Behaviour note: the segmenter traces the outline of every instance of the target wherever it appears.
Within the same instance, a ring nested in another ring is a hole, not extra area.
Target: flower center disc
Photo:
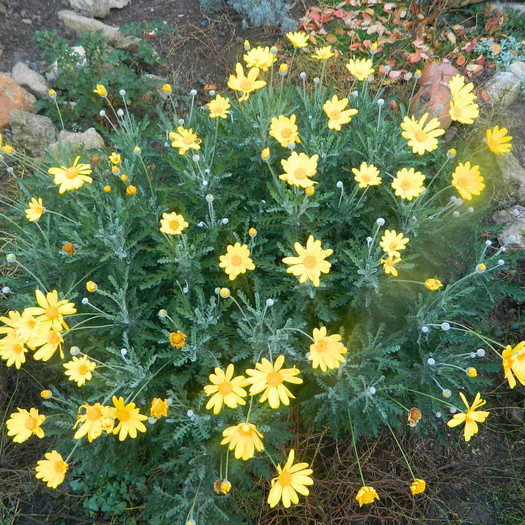
[[[243,424],[242,424],[240,428],[240,432],[246,436],[252,435],[251,434],[251,427],[249,424],[245,423]]]
[[[102,414],[100,408],[96,407],[89,407],[86,412],[86,416],[88,420],[92,421],[96,421],[101,418]]]
[[[317,261],[315,257],[311,255],[305,257],[303,263],[306,268],[312,268],[316,266],[317,262]]]
[[[87,365],[83,364],[79,367],[78,371],[80,375],[86,375],[88,372],[89,371]]]
[[[225,396],[231,393],[233,389],[231,382],[224,382],[220,384],[218,388],[218,392],[222,395]]]
[[[193,143],[194,141],[194,139],[192,135],[187,135],[183,137],[183,142],[185,145],[189,145]]]
[[[29,430],[33,430],[35,429],[37,425],[37,421],[35,418],[31,417],[29,417],[25,422],[25,428]]]
[[[24,348],[23,345],[19,344],[14,344],[12,348],[14,353],[19,354],[23,353]]]
[[[270,372],[267,377],[267,381],[268,385],[274,387],[279,385],[283,383],[283,378],[281,373],[279,372]]]
[[[60,343],[60,337],[58,333],[54,331],[50,331],[48,337],[48,343],[55,345]]]
[[[71,180],[78,176],[78,169],[75,167],[71,167],[67,169],[65,173],[66,178]]]
[[[241,90],[247,92],[251,91],[252,87],[252,83],[249,79],[245,78],[240,83]]]
[[[59,313],[57,308],[52,306],[49,306],[45,311],[45,315],[50,319],[54,319],[58,317]]]
[[[290,485],[292,481],[292,475],[290,472],[284,471],[286,472],[282,472],[279,476],[279,484],[284,487]]]
[[[242,258],[238,255],[234,255],[231,259],[231,261],[232,265],[237,266],[241,265],[242,263]]]
[[[177,230],[179,227],[179,222],[176,220],[171,220],[169,223],[169,227],[174,230]]]
[[[118,410],[116,416],[119,420],[124,422],[129,420],[130,418],[130,413],[126,410]]]
[[[421,142],[425,142],[427,139],[427,134],[422,130],[417,130],[414,134],[416,141]]]
[[[289,138],[291,134],[291,130],[288,128],[284,128],[281,132],[282,137],[287,138]]]
[[[307,177],[305,168],[300,167],[295,170],[294,175],[296,179],[301,180]]]
[[[327,350],[328,345],[326,340],[320,340],[320,341],[316,343],[316,348],[318,352],[323,352]]]
[[[332,110],[329,115],[331,119],[336,120],[338,120],[339,119],[341,114],[339,110]]]
[[[65,472],[66,468],[65,463],[61,461],[57,461],[56,463],[55,461],[54,467],[55,471],[59,474],[63,474]]]
[[[412,186],[412,184],[410,180],[408,179],[402,179],[400,185],[403,190],[407,190],[411,188]]]

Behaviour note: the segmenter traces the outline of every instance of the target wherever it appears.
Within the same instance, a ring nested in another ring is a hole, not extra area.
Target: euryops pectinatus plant
[[[192,90],[186,107],[177,107],[170,84],[163,85],[158,107],[138,122],[122,86],[93,86],[112,148],[96,157],[62,148],[42,164],[4,144],[1,161],[20,185],[20,200],[2,198],[3,220],[11,236],[5,255],[16,270],[4,283],[11,311],[1,319],[0,355],[7,366],[26,367],[32,359],[42,363],[34,372],[42,386],[43,408],[21,407],[7,419],[7,433],[17,442],[51,437],[49,451],[35,466],[36,476],[52,488],[63,487],[88,495],[87,508],[119,516],[118,523],[250,523],[235,501],[258,501],[251,480],[267,478],[266,500],[270,506],[299,504],[315,487],[315,467],[300,449],[291,449],[290,411],[298,411],[304,428],[329,427],[334,436],[376,435],[382,427],[398,433],[408,424],[422,434],[444,423],[469,442],[490,414],[482,393],[496,373],[512,387],[525,383],[525,341],[502,345],[484,335],[486,316],[501,289],[499,277],[509,254],[479,236],[478,224],[491,181],[482,161],[490,155],[506,153],[512,146],[504,128],[488,129],[484,141],[447,150],[439,120],[430,115],[408,115],[370,89],[371,74],[378,75],[374,61],[335,56],[329,46],[311,51],[304,33],[288,34],[294,53],[309,53],[319,78],[296,73],[297,82],[288,81],[295,61],[278,62],[275,48],[248,48],[222,94],[209,93],[209,103],[197,108]],[[459,75],[450,80],[450,118],[467,127],[480,115],[472,85]],[[325,81],[326,66],[335,60],[345,60],[350,90],[340,93]],[[371,504],[382,495],[362,476],[362,487],[354,497],[359,505]],[[416,497],[427,485],[408,464],[406,488]]]

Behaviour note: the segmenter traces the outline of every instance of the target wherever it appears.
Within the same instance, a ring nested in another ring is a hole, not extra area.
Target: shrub
[[[469,404],[490,382],[490,373],[500,373],[499,344],[484,335],[490,308],[504,294],[524,295],[502,284],[501,272],[513,258],[481,236],[479,227],[491,181],[483,167],[489,155],[508,149],[495,129],[486,146],[456,145],[460,153],[445,148],[437,122],[410,118],[368,88],[371,63],[347,63],[353,78],[347,99],[324,82],[327,61],[334,61],[329,48],[316,51],[321,71],[313,83],[301,73],[298,86],[288,82],[287,67],[276,68],[272,52],[257,47],[244,56],[248,64],[259,64],[247,76],[239,63],[228,84],[234,93],[198,108],[192,90],[186,108],[177,107],[170,95],[139,121],[131,112],[108,107],[103,122],[114,151],[91,156],[63,149],[41,164],[4,145],[2,159],[21,189],[18,201],[3,198],[3,219],[12,239],[6,246],[7,260],[19,270],[4,280],[10,291],[10,316],[2,318],[0,357],[19,368],[31,356],[44,362],[38,380],[49,392],[43,392],[45,421],[22,411],[8,426],[12,435],[31,440],[27,427],[54,439],[53,450],[37,468],[39,476],[52,488],[63,482],[82,495],[91,517],[112,517],[120,523],[253,523],[260,497],[251,480],[277,476],[272,463],[286,464],[268,499],[273,505],[280,499],[276,487],[287,487],[294,455],[285,444],[294,436],[289,421],[290,410],[299,410],[303,426],[329,427],[334,435],[373,436],[385,425],[396,433],[408,422],[423,434],[439,428],[445,412],[466,412],[456,392],[464,390]],[[478,110],[469,88],[459,76],[450,84],[452,115],[465,121]],[[522,379],[523,344],[506,356],[506,376]],[[92,86],[102,104],[111,105],[111,85]],[[359,504],[369,504],[375,493],[367,489],[359,492]],[[468,419],[464,434],[467,441],[478,430]],[[69,377],[52,384],[50,380],[66,366]],[[308,485],[309,471],[305,465],[299,484]],[[294,462],[311,462],[297,448]],[[231,454],[221,442],[233,438]],[[488,188],[476,171],[479,164]]]
[[[266,26],[279,26],[283,32],[294,31],[297,27],[297,22],[289,16],[290,5],[283,0],[228,0],[228,4],[240,14],[243,18],[243,25],[247,26],[250,25],[257,27]],[[201,6],[204,10],[216,9],[223,3],[219,0],[200,0]]]

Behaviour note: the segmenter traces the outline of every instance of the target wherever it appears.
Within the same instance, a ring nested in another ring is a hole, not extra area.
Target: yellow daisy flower
[[[16,311],[9,311],[8,316],[10,317],[0,317],[0,319],[6,326],[0,327],[0,334],[11,334],[15,336],[30,348],[34,349],[36,345],[35,345],[34,341],[41,336],[42,331],[50,329],[52,324],[49,320],[42,321],[40,320],[36,320],[27,308],[21,314]]]
[[[309,36],[304,32],[290,32],[286,34],[287,38],[295,48],[302,48],[307,47],[309,40]]]
[[[398,271],[395,267],[395,265],[402,261],[400,257],[396,257],[388,256],[386,259],[381,257],[380,262],[383,266],[384,273],[388,275],[389,274],[390,274],[395,277],[399,276],[398,275]]]
[[[101,84],[97,84],[95,89],[92,91],[96,94],[102,97],[106,97],[107,95],[107,90],[105,86]]]
[[[60,356],[63,360],[64,356],[62,349],[63,338],[59,332],[53,329],[43,329],[40,333],[33,341],[35,348],[39,347],[33,356],[35,360],[48,361],[55,353],[58,348]]]
[[[392,257],[400,257],[400,250],[404,250],[409,241],[409,238],[404,237],[403,233],[398,233],[394,230],[386,230],[382,237],[379,245],[383,250],[388,255]]]
[[[91,443],[101,435],[103,431],[112,432],[113,428],[112,422],[115,417],[115,408],[113,407],[101,405],[99,402],[92,405],[85,403],[79,407],[79,412],[76,422],[73,428],[74,430],[80,423],[81,425],[74,435],[74,439],[78,440],[87,435],[89,443]],[[81,409],[85,409],[84,413],[80,413]],[[108,420],[110,424],[108,427]]]
[[[13,436],[13,442],[17,443],[21,443],[29,439],[32,435],[36,435],[39,438],[43,438],[45,434],[41,426],[46,419],[44,415],[40,414],[36,408],[32,408],[28,411],[25,409],[17,408],[18,412],[12,413],[6,423],[8,431],[7,436]]]
[[[112,152],[108,157],[109,161],[114,165],[117,166],[121,164],[121,155],[115,152]]]
[[[507,128],[499,128],[499,126],[496,126],[492,129],[486,129],[486,141],[488,146],[491,151],[499,155],[503,155],[511,150],[512,146],[510,142],[514,137],[507,135]]]
[[[431,278],[430,278],[426,280],[424,284],[426,288],[432,291],[436,291],[443,286],[443,285],[440,280]]]
[[[28,221],[33,222],[38,221],[45,211],[43,204],[42,198],[32,198],[30,202],[28,203],[28,207],[25,211],[25,215]]]
[[[227,86],[232,90],[241,92],[244,94],[239,99],[240,102],[247,100],[251,93],[266,86],[266,82],[262,80],[257,80],[259,73],[259,68],[255,67],[250,69],[247,76],[245,76],[242,64],[238,63],[236,65],[236,75],[230,74]]]
[[[349,102],[350,101],[346,98],[339,99],[335,94],[331,100],[327,100],[323,105],[323,109],[328,118],[328,125],[329,129],[333,129],[339,131],[341,130],[341,125],[349,123],[351,121],[351,117],[357,114],[358,110],[351,108],[345,109]]]
[[[422,493],[426,490],[426,483],[423,479],[415,478],[414,478],[412,483],[411,484],[410,489],[412,494],[414,495]]]
[[[63,166],[59,167],[60,168],[54,167],[48,169],[48,173],[54,176],[54,181],[55,185],[59,185],[59,193],[62,194],[66,191],[78,189],[82,187],[86,183],[92,184],[92,179],[89,175],[92,173],[91,164],[79,164],[78,162],[81,156],[77,156],[74,161],[72,166],[68,168]]]
[[[362,162],[359,169],[352,168],[352,172],[354,176],[355,181],[359,183],[359,188],[364,188],[375,185],[380,185],[382,181],[379,175],[379,171],[376,166],[372,165],[368,165],[366,162]]]
[[[230,103],[230,99],[227,97],[222,97],[221,95],[217,95],[216,97],[207,104],[209,111],[209,118],[220,118],[225,119],[229,116]]]
[[[221,445],[229,444],[229,450],[235,450],[235,458],[237,459],[242,458],[243,460],[247,460],[253,457],[256,450],[260,452],[264,447],[261,438],[264,436],[259,432],[254,424],[246,422],[244,422],[234,426],[232,426],[225,429],[222,434],[224,439],[221,441]]]
[[[483,184],[483,178],[480,174],[479,166],[475,165],[471,167],[470,162],[459,163],[452,175],[452,184],[457,190],[461,197],[467,200],[471,200],[473,195],[480,195],[481,191],[485,188],[485,184]]]
[[[346,67],[350,74],[360,81],[364,81],[371,75],[375,72],[372,60],[366,59],[350,59],[346,66]]]
[[[317,164],[319,157],[318,153],[310,157],[309,157],[304,153],[296,153],[295,151],[291,153],[290,158],[281,160],[281,164],[285,172],[284,174],[279,175],[279,179],[286,181],[289,185],[305,188],[318,183],[310,179],[309,177],[314,177],[317,172]]]
[[[474,102],[477,98],[473,92],[474,86],[472,83],[465,84],[465,78],[461,75],[457,74],[449,82],[449,88],[451,95],[449,114],[452,120],[465,124],[473,124],[474,120],[479,116],[479,106]]]
[[[161,89],[164,93],[169,94],[172,92],[172,86],[168,83],[163,85],[162,85]]]
[[[45,454],[45,460],[39,460],[35,469],[37,479],[40,479],[46,483],[49,488],[55,488],[63,482],[67,471],[68,465],[57,451],[54,450]]]
[[[514,349],[509,344],[502,353],[502,362],[505,375],[511,389],[513,389],[516,385],[516,377],[520,383],[525,386],[525,341],[521,341]]]
[[[287,147],[292,144],[301,142],[298,133],[298,128],[296,124],[296,115],[292,114],[289,118],[282,115],[272,118],[269,133],[269,135],[277,140],[283,147]]]
[[[219,267],[224,269],[230,280],[234,280],[239,274],[243,274],[248,270],[254,270],[255,266],[250,256],[250,251],[247,245],[242,245],[239,243],[234,243],[236,244],[227,246],[227,253],[220,256]]]
[[[186,338],[187,338],[186,334],[185,334],[180,331],[176,331],[178,332],[171,332],[169,336],[169,341],[171,346],[178,349],[182,349],[186,344]]]
[[[92,373],[97,366],[95,362],[89,360],[87,356],[84,355],[79,358],[74,356],[71,361],[63,364],[63,366],[66,370],[65,374],[70,381],[75,381],[79,387],[83,386],[87,381],[92,379]]]
[[[194,133],[192,128],[186,129],[180,125],[177,129],[177,133],[171,132],[167,135],[172,140],[171,147],[179,149],[179,154],[183,155],[191,149],[195,150],[199,150],[202,140]]]
[[[18,369],[20,369],[22,364],[26,363],[26,357],[25,355],[28,351],[24,344],[24,340],[19,337],[13,332],[0,340],[0,356],[3,360],[7,361],[6,365],[9,367],[14,365]]]
[[[39,306],[26,308],[24,311],[31,315],[35,316],[37,321],[45,322],[50,321],[51,323],[51,328],[57,331],[62,331],[62,327],[68,329],[63,316],[73,314],[77,312],[74,303],[70,303],[65,299],[58,301],[58,292],[55,290],[44,295],[39,289],[35,291],[36,300]]]
[[[213,414],[218,414],[224,404],[230,408],[234,409],[239,405],[245,405],[246,401],[243,398],[247,396],[247,392],[243,387],[245,383],[245,377],[241,376],[233,377],[234,371],[234,364],[229,364],[225,372],[221,369],[217,367],[214,374],[210,374],[209,379],[212,384],[204,386],[204,391],[207,396],[211,396],[206,406],[206,409],[213,409]]]
[[[294,458],[295,452],[291,448],[287,461],[283,467],[278,463],[277,470],[278,476],[273,478],[271,482],[271,489],[267,501],[271,508],[275,507],[281,500],[285,508],[289,508],[292,504],[299,504],[298,493],[304,496],[309,496],[309,491],[307,486],[312,485],[314,482],[311,476],[313,472],[307,463],[298,463],[294,465]]]
[[[288,407],[290,398],[295,399],[293,395],[283,383],[286,382],[297,384],[303,383],[302,379],[296,377],[300,372],[297,368],[282,369],[285,360],[284,356],[280,355],[273,364],[264,357],[260,363],[256,363],[255,368],[246,370],[247,375],[251,377],[246,379],[246,384],[251,384],[249,393],[253,396],[263,392],[259,400],[261,403],[267,400],[271,408],[276,409],[279,407],[281,402]]]
[[[167,417],[169,406],[167,399],[153,398],[151,402],[150,411],[150,415],[158,420],[162,417]]]
[[[182,215],[178,214],[175,212],[171,212],[169,213],[163,213],[162,218],[160,221],[160,232],[164,233],[168,235],[180,235],[184,229],[189,226]]]
[[[328,257],[333,254],[333,250],[329,249],[323,250],[321,244],[321,240],[315,240],[311,234],[307,240],[306,249],[300,243],[296,242],[294,246],[298,256],[290,256],[283,259],[284,263],[290,265],[286,272],[299,277],[299,281],[301,284],[310,279],[315,287],[319,286],[321,273],[329,273],[332,264],[325,260]]]
[[[137,408],[133,402],[125,404],[123,397],[112,396],[112,400],[115,407],[115,418],[120,421],[113,431],[114,434],[119,434],[119,440],[121,441],[125,440],[128,435],[132,438],[137,438],[137,431],[146,432],[146,426],[141,422],[148,419],[146,415],[140,414],[139,408]]]
[[[259,47],[251,48],[243,57],[243,58],[249,68],[256,67],[265,72],[274,64],[276,60],[276,56],[271,52],[269,47],[265,47],[257,46]]]
[[[437,138],[445,133],[445,129],[440,129],[440,123],[437,118],[433,118],[428,122],[426,122],[430,114],[426,113],[418,120],[414,116],[410,117],[406,116],[401,124],[403,138],[407,139],[409,148],[411,147],[414,154],[423,155],[426,151],[430,152],[438,148],[438,142]]]
[[[341,363],[346,362],[343,356],[347,351],[346,347],[340,342],[342,337],[338,334],[327,335],[327,330],[324,326],[319,329],[315,328],[313,334],[314,343],[310,345],[310,350],[308,360],[312,362],[312,368],[317,369],[319,366],[323,372],[330,370],[339,368]]]
[[[330,45],[328,45],[316,50],[316,52],[311,55],[312,57],[313,58],[317,60],[324,61],[329,59],[335,55]]]
[[[421,172],[415,171],[413,167],[409,169],[403,168],[397,172],[396,176],[393,180],[391,186],[395,191],[395,195],[410,201],[414,198],[422,194],[425,190],[423,183],[426,177]]]
[[[376,499],[379,500],[379,496],[374,488],[370,486],[362,486],[359,490],[357,494],[355,499],[359,502],[360,507],[365,504],[369,504],[373,503]]]
[[[447,422],[448,427],[455,427],[465,422],[464,437],[466,442],[470,441],[471,437],[478,432],[478,427],[477,423],[483,423],[490,414],[488,411],[477,411],[478,408],[484,405],[486,401],[481,399],[480,393],[477,393],[471,407],[468,403],[463,393],[461,391],[459,394],[467,409],[466,413],[461,412],[454,415],[452,419]]]

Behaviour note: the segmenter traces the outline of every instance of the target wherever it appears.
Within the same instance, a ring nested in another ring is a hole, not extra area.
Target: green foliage
[[[496,42],[490,38],[479,41],[476,46],[475,51],[481,53],[495,63],[497,67],[507,69],[514,61],[521,61],[525,60],[525,46],[522,41],[518,40],[515,36],[509,36],[500,40],[497,47],[495,46]]]
[[[280,27],[284,33],[297,29],[297,22],[289,16],[290,4],[282,0],[227,0],[228,5],[235,9],[243,19],[243,26],[263,27],[274,26]],[[201,7],[205,10],[216,9],[222,6],[221,0],[200,0]]]
[[[17,272],[4,279],[14,292],[9,306],[20,311],[34,304],[34,288],[53,290],[76,304],[78,313],[67,318],[70,330],[64,332],[66,354],[76,347],[99,363],[91,381],[81,388],[65,380],[49,381],[63,370],[58,354],[43,365],[38,380],[54,394],[46,403],[46,435],[56,437],[55,449],[71,459],[66,482],[79,496],[92,519],[112,518],[119,523],[183,524],[190,518],[202,523],[252,523],[260,496],[251,481],[276,475],[273,466],[262,453],[249,461],[235,460],[220,443],[223,429],[249,419],[263,435],[266,452],[283,465],[283,446],[295,436],[287,406],[274,410],[254,396],[243,406],[211,414],[203,389],[215,367],[234,365],[238,376],[265,358],[272,361],[283,354],[286,368],[298,367],[303,385],[291,385],[302,426],[327,427],[338,437],[353,429],[356,436],[376,436],[385,423],[398,428],[408,406],[418,406],[426,417],[418,432],[431,432],[435,414],[460,405],[457,390],[467,390],[469,398],[489,384],[491,372],[501,374],[500,364],[474,353],[481,346],[490,354],[493,343],[486,337],[489,312],[504,295],[523,300],[524,291],[501,285],[502,272],[513,260],[503,249],[486,245],[481,233],[483,196],[464,204],[449,183],[456,163],[442,146],[423,156],[413,156],[399,130],[401,117],[360,82],[349,104],[359,111],[339,132],[328,129],[323,104],[335,94],[324,82],[322,77],[309,91],[280,80],[239,103],[230,95],[231,111],[227,119],[211,119],[206,108],[195,108],[193,96],[183,108],[158,98],[147,114],[116,116],[114,130],[105,130],[114,150],[122,156],[118,177],[105,154],[93,167],[92,182],[60,195],[47,168],[72,165],[76,153],[65,149],[42,165],[17,153],[5,159],[19,169],[13,175],[20,188],[20,200],[3,199],[2,220],[11,237],[4,252],[16,255]],[[124,441],[105,433],[91,443],[72,439],[78,409],[83,403],[108,405],[115,394],[135,403],[144,414],[155,396],[171,400],[167,417],[147,423],[147,431]],[[300,138],[295,150],[320,157],[312,196],[278,178],[289,152],[267,134],[273,117],[296,114]],[[310,234],[334,253],[327,258],[332,266],[316,287],[286,272],[283,257],[295,255],[296,242],[304,246]],[[326,372],[312,368],[307,354],[315,350],[309,334],[324,325],[330,334],[340,334],[347,351],[344,365]],[[410,239],[396,278],[385,274],[380,261],[386,255],[378,244],[386,229],[400,231]],[[395,196],[390,182],[405,167],[420,170],[427,176],[427,191],[410,202]],[[256,267],[231,281],[218,265],[220,255],[237,242],[248,247]],[[166,137],[181,125],[196,132],[203,144],[181,155]],[[363,162],[373,163],[381,171],[382,185],[359,189],[351,171]],[[160,233],[159,221],[166,212],[180,213],[190,225],[180,236]],[[31,197],[42,197],[46,211],[37,223],[25,221],[23,211]],[[214,493],[213,482],[226,476],[235,486],[229,496]],[[182,349],[170,347],[169,334],[179,330],[188,336]],[[479,152],[460,146],[459,161],[479,162]],[[445,287],[435,292],[424,287],[426,278],[440,278]],[[469,378],[464,369],[475,364],[481,376]],[[96,292],[85,292],[86,281],[97,282]],[[65,242],[74,244],[73,256],[62,251]],[[272,150],[267,162],[259,154],[266,146]],[[452,391],[452,398],[441,397],[444,389]],[[217,293],[229,286],[231,297]],[[297,449],[297,460],[309,461]],[[94,65],[97,45],[88,62]],[[487,271],[475,271],[482,262]],[[119,85],[108,76],[107,84]]]
[[[160,35],[170,31],[170,27],[158,22],[147,24],[130,24],[121,28],[121,32],[137,40],[137,48],[133,51],[124,51],[108,47],[100,32],[85,32],[73,47],[55,31],[37,31],[34,38],[36,43],[42,50],[42,55],[45,61],[50,64],[50,73],[55,78],[53,84],[57,93],[56,102],[47,97],[38,101],[38,107],[58,125],[61,124],[57,109],[57,103],[64,123],[68,129],[75,131],[84,131],[86,123],[92,123],[94,118],[104,106],[104,101],[93,92],[94,84],[104,84],[108,89],[110,98],[117,107],[126,102],[133,100],[135,111],[142,113],[148,105],[153,92],[159,88],[158,82],[147,76],[147,73],[163,62],[145,35],[152,34]],[[118,93],[123,88],[126,92],[125,98]]]

